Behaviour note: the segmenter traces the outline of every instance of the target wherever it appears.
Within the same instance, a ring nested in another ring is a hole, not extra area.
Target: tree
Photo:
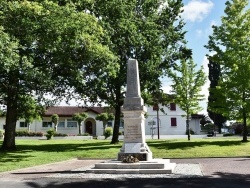
[[[188,140],[190,140],[190,131],[189,124],[191,116],[191,114],[197,113],[201,108],[199,104],[200,101],[204,99],[204,95],[199,94],[202,88],[201,87],[205,84],[206,78],[204,71],[203,73],[203,68],[200,69],[196,71],[196,65],[191,58],[190,60],[181,60],[180,65],[176,65],[174,68],[169,70],[169,76],[172,80],[173,84],[171,85],[172,89],[172,91],[171,91],[174,95],[174,102],[179,105],[181,109],[185,112],[186,120],[186,128],[188,135]]]
[[[101,41],[105,39],[103,31],[95,18],[89,14],[82,12],[78,12],[73,4],[69,4],[63,7],[59,6],[51,1],[41,1],[35,2],[26,0],[22,1],[12,1],[2,0],[0,3],[0,34],[0,43],[0,103],[7,105],[6,123],[5,136],[2,149],[7,150],[11,150],[16,149],[15,140],[15,130],[19,112],[23,110],[18,104],[22,96],[31,96],[38,104],[42,103],[47,105],[45,94],[51,94],[61,98],[70,95],[70,90],[74,84],[80,79],[82,83],[88,73],[85,67],[100,67],[104,70],[110,69],[114,67],[113,55],[109,52],[108,48],[101,44]]]
[[[54,128],[55,132],[57,132],[57,128],[59,120],[59,116],[57,114],[53,114],[51,117],[52,123],[54,124]]]
[[[26,122],[28,127],[28,131],[30,131],[30,125],[34,120],[38,120],[42,118],[41,117],[45,110],[43,105],[37,103],[36,99],[35,101],[31,96],[20,96],[18,103],[18,119],[25,119],[25,123]]]
[[[105,130],[107,126],[108,121],[114,120],[114,115],[110,113],[100,113],[102,114],[98,114],[95,119],[103,122],[103,136],[105,134]]]
[[[90,72],[91,76],[86,77],[83,84],[76,87],[75,91],[88,101],[95,103],[97,101],[104,102],[115,109],[115,119],[113,135],[111,143],[118,143],[118,138],[121,114],[121,108],[125,94],[127,62],[129,58],[137,59],[139,63],[140,77],[140,82],[142,91],[152,93],[153,88],[161,88],[161,77],[166,75],[166,70],[175,63],[175,61],[183,57],[190,56],[192,52],[183,45],[185,43],[184,38],[185,33],[182,29],[184,24],[180,18],[180,14],[182,10],[183,5],[181,0],[173,0],[163,1],[159,0],[137,1],[132,0],[124,1],[117,0],[109,1],[98,0],[80,3],[79,4],[78,10],[87,11],[98,18],[100,23],[109,37],[105,42],[116,57],[116,62],[120,65],[107,73],[103,68],[91,69]],[[69,2],[65,0],[64,3]]]
[[[221,113],[217,113],[212,111],[211,108],[213,108],[211,104],[213,104],[214,101],[216,101],[216,99],[214,96],[213,92],[216,87],[217,85],[218,87],[218,82],[221,75],[221,69],[219,64],[214,62],[210,60],[208,65],[209,69],[209,73],[208,77],[210,81],[210,87],[208,99],[208,109],[207,107],[208,114],[210,117],[214,122],[214,124],[218,126],[219,133],[221,133],[221,128],[223,127],[223,123],[227,120]]]
[[[250,36],[249,29],[250,31],[250,10],[246,8],[249,2],[248,0],[231,0],[226,2],[225,15],[221,19],[221,26],[213,26],[213,34],[209,36],[209,41],[206,47],[216,54],[208,58],[217,63],[221,66],[221,77],[214,93],[216,99],[213,103],[213,106],[219,106],[219,108],[214,108],[214,111],[220,113],[231,120],[239,120],[243,121],[243,142],[247,142],[247,119],[249,119],[250,103],[250,85],[249,81],[250,77],[250,68],[249,64],[250,56],[249,52],[250,48],[249,42]]]
[[[75,113],[72,117],[73,120],[77,121],[79,130],[79,135],[83,134],[82,133],[82,128],[81,123],[89,116],[85,113]]]

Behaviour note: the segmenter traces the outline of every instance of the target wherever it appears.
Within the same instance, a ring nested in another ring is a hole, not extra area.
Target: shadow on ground
[[[80,187],[89,188],[110,187],[119,188],[190,188],[188,187],[196,188],[200,188],[200,187],[204,188],[208,187],[209,188],[225,188],[223,187],[230,188],[236,188],[234,187],[246,188],[250,186],[250,175],[228,174],[224,174],[216,174],[220,176],[217,178],[212,177],[192,178],[147,178],[137,179],[133,178],[123,179],[47,179],[41,180],[34,182],[26,182],[25,186],[31,188],[43,187],[66,188],[71,187],[76,188]]]

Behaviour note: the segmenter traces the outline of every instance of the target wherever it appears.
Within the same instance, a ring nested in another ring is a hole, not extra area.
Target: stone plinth
[[[149,161],[141,161],[137,163],[123,163],[120,161],[113,160],[100,163],[96,164],[94,168],[86,170],[86,173],[93,173],[100,174],[104,173],[109,174],[169,174],[173,173],[174,170],[176,165],[175,163],[170,163],[170,159],[153,159]]]
[[[135,157],[141,161],[147,161],[152,159],[152,153],[149,148],[146,142],[145,141],[145,120],[144,115],[146,111],[146,110],[145,106],[144,108],[143,106],[141,110],[132,110],[124,109],[123,107],[124,121],[124,143],[118,154],[118,160],[121,161],[128,156],[132,156]]]

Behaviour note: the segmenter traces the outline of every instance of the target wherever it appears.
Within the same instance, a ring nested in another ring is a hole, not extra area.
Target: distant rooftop
[[[53,107],[48,107],[44,115],[46,117],[54,115],[52,114],[57,114],[58,116],[65,117],[71,117],[73,114],[78,113],[93,111],[91,112],[98,114],[103,113],[107,111],[107,107],[87,107],[69,106],[51,106]]]

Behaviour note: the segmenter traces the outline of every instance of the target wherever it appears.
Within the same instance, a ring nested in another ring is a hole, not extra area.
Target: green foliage
[[[51,117],[52,123],[56,124],[54,125],[58,124],[59,118],[60,117],[56,114],[53,114]]]
[[[105,139],[106,139],[112,135],[113,133],[113,128],[112,127],[108,127],[106,128],[105,129],[104,133]]]
[[[56,137],[64,137],[69,136],[67,134],[59,133],[55,132],[53,136]]]
[[[221,133],[221,128],[223,127],[223,123],[228,119],[221,114],[223,113],[213,112],[213,108],[220,108],[218,105],[214,106],[214,101],[218,100],[215,97],[214,93],[215,89],[218,85],[219,80],[221,76],[221,71],[220,64],[217,63],[210,60],[208,65],[209,69],[209,73],[208,77],[210,81],[210,86],[208,100],[208,109],[207,107],[208,114],[209,116],[218,127],[219,129],[219,133]]]
[[[222,114],[232,120],[242,120],[244,126],[243,141],[247,142],[247,129],[246,122],[249,117],[250,103],[250,86],[249,82],[250,76],[250,69],[249,62],[250,56],[249,52],[250,48],[249,42],[250,34],[248,31],[250,30],[250,10],[246,8],[249,2],[248,0],[231,0],[226,2],[225,15],[221,19],[221,26],[213,26],[213,34],[209,36],[209,41],[206,47],[214,54],[210,59],[220,65],[221,69],[221,76],[218,85],[213,91],[215,99],[211,105],[211,110]]]
[[[187,60],[181,60],[180,65],[176,65],[173,70],[169,69],[169,76],[171,79],[173,83],[171,86],[172,88],[171,92],[174,94],[173,101],[179,105],[181,109],[185,111],[186,115],[186,116],[190,117],[190,115],[198,112],[202,108],[199,106],[199,102],[204,99],[204,95],[200,94],[202,87],[205,83],[206,77],[202,67],[200,70],[196,71],[196,63],[195,65],[193,61],[194,60],[191,59]]]
[[[57,128],[59,119],[59,116],[57,114],[53,114],[51,117],[51,120],[54,125],[55,132],[57,132]]]
[[[108,121],[113,120],[115,119],[114,115],[110,113],[105,112],[105,113],[98,114],[95,119],[103,122],[103,133],[105,136],[105,130],[107,126]]]
[[[89,133],[83,133],[82,136],[89,136]],[[80,134],[79,136],[81,136]]]
[[[169,74],[168,74],[171,79],[173,83],[171,87],[172,87],[172,91],[170,91],[174,94],[173,101],[180,106],[180,108],[187,114],[185,114],[187,118],[186,125],[186,129],[189,133],[189,120],[191,116],[191,114],[194,114],[198,112],[201,108],[199,104],[200,101],[204,99],[204,96],[200,94],[202,87],[205,83],[206,77],[204,71],[203,73],[203,68],[200,69],[196,71],[196,65],[193,61],[192,59],[186,60],[182,59],[184,60],[181,60],[180,65],[176,65],[173,69],[168,71]],[[188,140],[190,140],[190,135],[188,132]]]
[[[50,104],[55,102],[46,98],[47,93],[58,97],[56,99],[67,96],[68,100],[71,96],[71,92],[66,92],[76,83],[81,82],[92,72],[92,68],[98,66],[106,70],[115,67],[112,54],[109,51],[101,42],[105,39],[103,29],[99,24],[97,19],[90,14],[80,11],[71,3],[64,6],[60,6],[52,1],[12,1],[2,0],[0,3],[0,60],[0,104],[6,104],[8,109],[6,119],[6,137],[2,147],[6,149],[15,149],[15,144],[14,137],[15,125],[20,113],[25,113],[28,108],[24,108],[20,103],[29,106],[29,102],[25,101],[28,95],[34,100],[36,104]],[[26,117],[30,116],[30,111]],[[28,117],[27,121],[31,121]]]
[[[233,136],[235,134],[229,133],[225,133],[224,132],[223,137]]]
[[[72,119],[76,121],[77,121],[79,130],[79,134],[81,135],[82,133],[81,129],[81,125],[82,121],[83,121],[89,116],[85,113],[75,113],[74,115],[73,113]]]
[[[30,136],[34,137],[32,136],[38,137],[42,137],[43,135],[43,133],[41,132],[33,132],[26,130],[18,130],[15,132],[15,136],[20,136],[18,137],[25,136],[32,137]]]
[[[169,0],[166,5],[164,1],[159,0],[135,1],[125,1],[115,0],[109,1],[98,0],[87,3],[83,2],[78,4],[79,10],[83,11],[87,9],[92,15],[96,15],[104,29],[107,39],[105,42],[116,58],[116,62],[118,66],[113,66],[113,69],[108,70],[100,66],[91,68],[91,76],[85,77],[83,86],[76,88],[78,93],[91,102],[104,102],[115,109],[115,117],[114,134],[111,143],[118,143],[119,126],[121,114],[120,108],[123,104],[123,100],[125,96],[127,62],[129,58],[137,59],[139,64],[141,89],[143,91],[151,93],[154,88],[161,88],[161,77],[166,75],[166,70],[182,57],[190,56],[191,51],[185,48],[184,31],[182,31],[184,24],[179,17],[182,11],[183,5],[181,0]]]
[[[190,134],[193,135],[196,133],[191,129],[189,130],[190,131],[186,130],[186,135]]]
[[[101,121],[105,122],[104,121],[114,120],[114,115],[110,113],[100,113],[102,114],[98,114],[95,119]]]
[[[53,138],[53,137],[56,133],[54,129],[50,129],[46,132],[48,133],[45,135],[47,138],[47,140],[49,140]]]

